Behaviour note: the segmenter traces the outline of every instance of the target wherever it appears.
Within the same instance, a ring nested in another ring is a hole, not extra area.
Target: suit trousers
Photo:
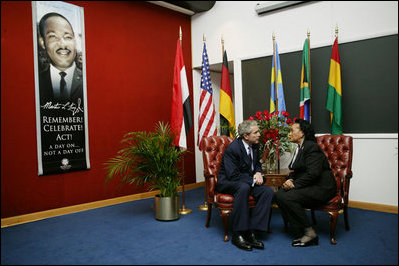
[[[273,190],[269,187],[261,185],[256,185],[252,188],[248,183],[240,182],[235,182],[225,186],[222,192],[233,195],[234,197],[233,209],[231,214],[232,224],[232,228],[234,232],[253,230],[263,231],[267,231],[268,224],[271,208],[271,204],[274,194]],[[256,206],[250,209],[248,199],[250,194],[255,198]]]
[[[332,192],[327,191],[323,191],[323,190],[314,186],[304,187],[306,188],[297,189],[285,190],[281,187],[275,195],[275,199],[278,205],[282,212],[283,219],[291,225],[295,235],[300,236],[303,234],[305,228],[307,228],[311,226],[309,219],[303,206],[310,206],[320,204],[329,200],[332,196]]]

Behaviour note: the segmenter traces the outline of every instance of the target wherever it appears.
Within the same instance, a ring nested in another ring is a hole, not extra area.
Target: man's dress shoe
[[[247,235],[246,239],[248,244],[250,244],[251,247],[258,249],[264,249],[264,245],[261,241],[257,240],[254,233],[252,232],[251,232]]]
[[[233,236],[232,241],[233,244],[235,245],[239,248],[247,251],[251,251],[252,249],[251,245],[246,241],[242,235],[235,235],[237,236]]]
[[[319,239],[317,235],[316,237],[311,239],[311,240],[304,242],[303,243],[300,239],[298,242],[294,242],[293,240],[292,245],[294,247],[305,247],[314,245],[318,245],[318,241]]]

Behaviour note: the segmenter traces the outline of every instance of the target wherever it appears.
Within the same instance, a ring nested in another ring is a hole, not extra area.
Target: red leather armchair
[[[229,239],[228,230],[228,219],[233,207],[234,198],[232,195],[219,193],[215,190],[217,182],[217,177],[222,159],[223,154],[228,145],[233,141],[233,138],[225,136],[211,136],[204,139],[202,145],[202,152],[203,156],[204,170],[206,193],[206,198],[208,205],[207,218],[205,226],[209,228],[212,211],[212,207],[214,206],[219,209],[223,221],[224,231],[224,240],[226,243]],[[256,203],[253,197],[249,195],[249,203],[250,207],[254,207]]]
[[[337,183],[337,192],[336,196],[324,205],[310,207],[313,223],[316,224],[316,221],[314,213],[315,210],[320,210],[328,213],[330,217],[330,240],[331,244],[336,244],[335,235],[335,230],[338,217],[338,214],[343,212],[346,231],[350,230],[348,219],[348,214],[347,210],[348,204],[348,198],[350,181],[352,174],[353,139],[351,136],[339,135],[323,135],[317,137],[317,142],[318,144],[324,152],[329,162]]]

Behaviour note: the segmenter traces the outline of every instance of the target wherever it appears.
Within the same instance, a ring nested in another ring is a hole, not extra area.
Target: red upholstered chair
[[[348,198],[350,181],[352,174],[353,139],[351,136],[339,135],[323,135],[317,137],[317,142],[327,157],[336,180],[337,184],[337,193],[335,197],[328,202],[326,204],[310,208],[313,221],[315,225],[316,223],[314,212],[316,210],[326,211],[330,217],[330,240],[331,244],[336,244],[335,236],[335,230],[338,217],[338,214],[344,212],[345,229],[348,231],[350,229],[348,221],[348,214],[347,210],[348,204]]]
[[[228,232],[228,219],[229,215],[232,211],[234,199],[233,195],[219,193],[215,190],[217,182],[217,177],[222,159],[223,154],[228,145],[233,141],[233,138],[225,136],[211,136],[204,139],[202,145],[202,152],[203,156],[204,170],[206,193],[206,198],[208,205],[207,218],[205,227],[209,227],[212,210],[212,206],[218,208],[222,217],[225,234],[224,235],[224,240],[226,243],[229,239]],[[255,207],[255,199],[251,196],[249,196],[249,203],[250,207]]]

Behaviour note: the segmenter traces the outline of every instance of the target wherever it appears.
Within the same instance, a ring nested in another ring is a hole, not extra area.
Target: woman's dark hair
[[[315,142],[317,142],[315,135],[315,133],[313,127],[310,123],[311,122],[301,119],[296,119],[294,123],[295,123],[299,124],[300,128],[300,129],[304,134],[305,140],[309,140]]]

